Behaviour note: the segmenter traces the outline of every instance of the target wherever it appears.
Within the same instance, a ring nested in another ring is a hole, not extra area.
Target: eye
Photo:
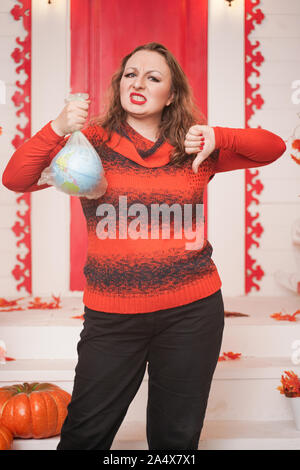
[[[152,76],[149,76],[149,78],[152,78],[155,82],[159,82],[160,80],[159,81],[156,77]],[[131,72],[132,73],[128,73],[124,76],[126,77],[129,77],[131,75],[135,75],[135,73]]]

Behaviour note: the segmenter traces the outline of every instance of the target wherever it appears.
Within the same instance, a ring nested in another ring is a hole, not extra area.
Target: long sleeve
[[[271,163],[278,159],[286,150],[285,142],[277,135],[267,130],[259,128],[254,128],[240,129],[220,127],[213,127],[215,133],[216,149],[220,149],[216,165],[215,172],[222,172],[240,169],[260,167]]]
[[[54,157],[61,149],[65,144],[69,137],[65,138],[56,134],[52,128],[51,121],[16,150],[9,161],[2,175],[2,182],[5,187],[16,192],[30,192],[44,189],[51,186],[46,184],[39,186],[37,184],[43,170],[50,165],[51,161]]]

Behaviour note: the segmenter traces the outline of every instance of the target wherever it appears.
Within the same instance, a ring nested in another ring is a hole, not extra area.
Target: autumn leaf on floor
[[[300,139],[297,139],[293,140],[292,144],[292,148],[296,150],[296,151],[300,151]],[[290,154],[290,155],[294,161],[298,164],[300,164],[300,159],[296,156],[292,154]]]
[[[224,355],[220,356],[219,355],[218,362],[225,361],[226,361],[226,359]]]
[[[18,301],[23,299],[25,298],[21,298],[9,301],[4,298],[0,298],[0,306],[1,308],[4,307],[12,306],[16,306]]]
[[[242,353],[234,353],[231,351],[230,351],[226,353],[223,353],[223,355],[219,357],[218,361],[220,362],[222,361],[226,361],[227,359],[231,360],[235,360],[240,358],[241,354]]]
[[[296,320],[296,315],[300,314],[300,310],[296,310],[292,315],[288,314],[283,315],[282,312],[275,313],[269,316],[272,318],[273,318],[278,321],[282,321],[286,320],[287,321],[291,321],[295,322],[297,319]]]
[[[79,319],[84,320],[84,314],[83,315],[75,316],[70,317],[73,319]]]
[[[225,357],[227,357],[229,359],[234,359],[232,360],[239,359],[241,355],[241,353],[234,353],[230,351],[231,352],[225,353],[223,353]]]
[[[28,305],[28,309],[42,309],[47,308],[47,305],[49,305],[45,302],[41,302],[41,298],[39,297],[35,297],[33,301],[30,301]]]
[[[46,303],[48,302],[41,302],[41,298],[40,297],[36,297],[35,296],[34,301],[29,302],[28,309],[54,309],[61,308],[60,303],[60,297],[55,297],[52,293],[52,297],[54,300],[54,302]]]
[[[237,312],[233,312],[225,311],[225,317],[249,317],[249,315],[247,314],[245,314]]]

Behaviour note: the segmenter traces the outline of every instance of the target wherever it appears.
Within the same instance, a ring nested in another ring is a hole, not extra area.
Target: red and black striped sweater
[[[217,152],[213,152],[199,167],[197,175],[192,171],[192,155],[179,167],[169,164],[172,145],[160,138],[155,143],[140,135],[126,122],[119,132],[114,133],[111,140],[101,150],[101,159],[108,184],[107,192],[98,200],[79,198],[86,218],[88,234],[88,251],[84,272],[86,279],[83,298],[84,304],[91,309],[114,313],[143,313],[180,306],[208,296],[219,290],[222,284],[212,257],[212,246],[206,238],[200,248],[187,249],[187,243],[192,241],[181,229],[181,238],[174,237],[177,230],[171,217],[171,230],[169,236],[162,238],[162,219],[159,224],[159,237],[138,238],[118,236],[121,225],[120,219],[116,218],[116,236],[103,239],[99,236],[99,224],[101,219],[99,208],[114,207],[117,215],[121,200],[127,204],[128,214],[127,227],[133,220],[129,208],[144,208],[149,216],[153,207],[182,207],[182,216],[187,204],[192,210],[192,227],[195,228],[196,206],[201,207],[205,188],[214,173],[267,165],[281,156],[286,149],[285,143],[279,136],[264,129],[237,129],[213,126]],[[2,182],[8,189],[19,192],[37,191],[49,186],[36,186],[41,174],[68,139],[57,135],[53,130],[50,122],[15,151],[3,173]],[[86,127],[83,132],[99,153],[104,130],[96,125]]]

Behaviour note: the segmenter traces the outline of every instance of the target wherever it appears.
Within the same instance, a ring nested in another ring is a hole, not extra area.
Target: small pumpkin
[[[0,388],[0,423],[7,427],[11,431],[15,437],[28,438],[44,438],[60,434],[61,428],[67,414],[67,407],[71,399],[71,395],[56,385],[49,383],[36,383],[30,383],[16,384]]]
[[[10,450],[13,440],[13,435],[10,430],[1,424],[0,425],[0,450]]]

